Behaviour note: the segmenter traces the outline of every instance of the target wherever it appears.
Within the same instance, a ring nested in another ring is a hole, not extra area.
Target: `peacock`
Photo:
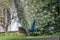
[[[21,34],[22,33],[26,33],[27,36],[29,33],[34,31],[35,27],[36,20],[34,20],[31,26],[31,27],[32,28],[27,30],[22,27],[19,28]],[[28,31],[28,32],[27,33],[27,31]]]
[[[26,29],[27,33],[26,35],[29,35],[27,36],[32,35],[30,34],[34,32],[36,20],[34,18],[33,24],[32,22],[31,29],[30,27],[27,31]]]
[[[34,20],[31,26],[31,29],[28,30],[31,32],[33,32],[35,28],[35,24],[36,20]]]

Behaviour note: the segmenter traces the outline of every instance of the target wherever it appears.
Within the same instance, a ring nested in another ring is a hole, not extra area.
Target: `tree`
[[[6,35],[8,31],[8,27],[11,23],[11,15],[8,8],[7,7],[3,9],[3,16],[2,14],[3,17],[1,21],[1,24],[5,33],[5,35]]]
[[[7,32],[8,29],[9,24],[10,26],[11,20],[11,16],[9,7],[10,5],[9,4],[9,0],[0,0],[0,12],[1,16],[0,14],[0,20],[1,26],[2,26],[5,33],[5,35],[8,31]]]

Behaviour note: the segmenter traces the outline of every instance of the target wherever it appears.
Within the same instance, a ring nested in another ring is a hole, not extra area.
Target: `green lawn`
[[[18,38],[43,38],[55,36],[60,36],[60,32],[56,32],[58,33],[54,33],[53,35],[45,34],[38,36],[27,36],[23,34],[19,33],[21,34],[14,34],[8,33],[5,37],[4,33],[0,33],[0,39],[4,40],[7,39]]]
[[[21,34],[14,34],[8,33],[5,37],[4,33],[0,33],[0,39],[4,40],[7,39],[19,38],[26,38],[26,35],[19,33]]]
[[[44,38],[49,37],[60,36],[60,32],[57,32],[51,35],[49,34],[43,34],[39,36],[30,36],[26,38]]]

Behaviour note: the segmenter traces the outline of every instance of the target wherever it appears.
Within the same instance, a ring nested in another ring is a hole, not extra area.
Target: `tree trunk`
[[[8,27],[3,27],[3,28],[5,35],[6,36],[8,32]]]

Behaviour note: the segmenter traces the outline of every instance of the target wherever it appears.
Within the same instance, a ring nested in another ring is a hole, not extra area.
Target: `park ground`
[[[49,37],[60,36],[60,32],[56,32],[56,33],[51,34],[53,35],[47,34],[43,34],[39,36],[25,36],[27,35],[20,33],[18,34],[8,33],[5,37],[4,33],[0,33],[0,40],[11,39],[17,39],[24,38],[22,39],[29,38],[45,38]]]

